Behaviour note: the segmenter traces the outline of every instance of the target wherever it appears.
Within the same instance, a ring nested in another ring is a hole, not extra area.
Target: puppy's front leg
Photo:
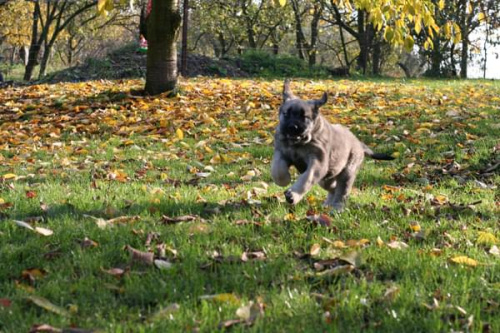
[[[292,186],[292,187],[285,192],[286,201],[292,204],[297,204],[310,189],[316,184],[325,176],[326,172],[325,168],[322,168],[323,162],[316,160],[310,162],[306,170],[297,180]]]
[[[287,161],[283,158],[282,154],[279,150],[275,150],[272,161],[271,166],[271,175],[275,183],[280,186],[287,186],[291,181],[291,177],[289,171],[290,166]]]

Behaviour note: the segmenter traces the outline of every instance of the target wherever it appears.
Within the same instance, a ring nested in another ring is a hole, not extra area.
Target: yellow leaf
[[[281,7],[284,7],[286,4],[286,0],[279,0],[279,3]]]
[[[416,33],[419,34],[420,32],[422,27],[421,23],[421,19],[420,15],[417,15],[415,19],[415,26],[414,28]]]
[[[1,177],[5,180],[8,179],[14,179],[18,177],[16,175],[12,173],[7,173],[9,174],[5,174]]]
[[[439,10],[443,10],[445,6],[445,0],[440,0],[438,4],[438,6]]]
[[[176,133],[177,137],[181,140],[183,140],[184,136],[184,133],[183,132],[179,127],[176,131]]]
[[[404,42],[404,46],[407,51],[410,52],[413,50],[414,42],[414,40],[412,36],[408,35],[405,38]]]
[[[417,221],[414,221],[410,222],[410,229],[415,232],[419,232],[421,229],[421,227]]]
[[[98,15],[107,15],[107,13],[106,9],[108,0],[98,0],[97,5],[97,11]]]
[[[339,240],[333,242],[333,246],[337,248],[345,248],[346,246],[344,242]]]
[[[200,299],[205,300],[209,300],[218,302],[225,303],[239,304],[239,300],[237,296],[231,293],[221,293],[223,294],[207,295],[200,296]]]
[[[492,233],[486,232],[480,232],[478,233],[477,244],[480,244],[493,245],[498,243],[498,239]]]
[[[476,267],[478,264],[478,262],[477,261],[466,256],[457,256],[452,258],[449,260],[455,263],[472,267]]]
[[[370,241],[369,239],[360,239],[358,243],[361,247],[362,246],[371,242]]]
[[[478,21],[481,22],[486,21],[486,16],[484,12],[480,11],[478,15]]]

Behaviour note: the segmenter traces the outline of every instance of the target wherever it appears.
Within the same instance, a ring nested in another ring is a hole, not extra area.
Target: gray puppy
[[[365,155],[374,159],[385,160],[393,160],[392,156],[375,153],[352,134],[347,128],[337,124],[331,125],[319,112],[319,108],[326,103],[327,99],[326,91],[320,100],[305,101],[298,98],[291,92],[289,79],[284,81],[283,102],[279,110],[279,123],[276,130],[275,137],[274,153],[271,168],[271,174],[274,182],[280,186],[287,186],[291,181],[289,170],[290,166],[295,166],[301,174],[296,181],[285,193],[286,200],[292,204],[297,204],[310,189],[313,185],[318,184],[329,192],[324,205],[332,207],[337,210],[341,211],[350,192]]]

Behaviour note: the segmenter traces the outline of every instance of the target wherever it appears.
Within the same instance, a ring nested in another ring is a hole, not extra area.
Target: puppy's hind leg
[[[333,206],[333,202],[336,185],[336,180],[334,179],[330,179],[332,180],[323,180],[319,183],[321,187],[327,191],[328,191],[327,199],[323,202],[323,206]]]
[[[274,182],[278,185],[283,187],[288,185],[291,181],[291,177],[289,171],[290,166],[285,159],[283,159],[281,154],[279,151],[275,151],[272,162],[271,167],[271,175]]]
[[[344,209],[344,206],[350,193],[360,166],[363,160],[362,156],[361,158],[352,159],[350,162],[337,177],[337,185],[334,192],[330,192],[327,199],[329,206],[332,206],[332,208],[340,212]]]

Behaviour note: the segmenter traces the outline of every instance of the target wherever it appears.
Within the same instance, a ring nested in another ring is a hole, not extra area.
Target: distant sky
[[[486,78],[491,79],[500,79],[500,45],[495,46],[489,45],[487,47],[488,52],[487,57],[487,61]],[[481,54],[475,55],[473,61],[470,62],[468,70],[468,78],[483,78],[483,71],[480,64],[478,62],[484,55],[484,32],[482,31],[476,34],[472,39],[478,41],[476,45],[480,46]],[[496,35],[500,34],[498,31]]]

